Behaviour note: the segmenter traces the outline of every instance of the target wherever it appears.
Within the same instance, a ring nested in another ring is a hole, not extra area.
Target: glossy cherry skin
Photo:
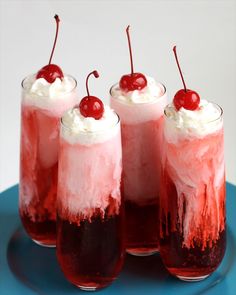
[[[80,113],[85,117],[91,117],[97,120],[98,120],[103,116],[104,110],[104,106],[102,101],[98,98],[94,96],[85,96],[81,101],[79,105]]]
[[[139,73],[135,73],[131,74],[123,75],[120,80],[119,85],[122,90],[128,92],[128,91],[141,90],[147,86],[147,80],[145,76],[143,74]]]
[[[36,76],[36,79],[43,78],[49,83],[53,83],[56,79],[57,78],[62,79],[64,76],[62,71],[60,67],[54,64],[48,64],[39,70]]]
[[[182,107],[188,110],[194,111],[194,110],[198,109],[200,101],[200,97],[197,92],[187,89],[187,91],[184,90],[186,89],[180,89],[175,95],[173,101],[175,108],[178,110]]]

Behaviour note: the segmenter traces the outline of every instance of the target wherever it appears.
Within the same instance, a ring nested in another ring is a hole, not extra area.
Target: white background
[[[64,71],[75,76],[78,81],[78,88],[80,96],[85,96],[85,77],[90,70],[97,69],[102,77],[98,80],[91,81],[91,92],[107,102],[109,97],[108,92],[111,85],[118,81],[121,75],[129,72],[129,60],[125,28],[130,23],[131,28],[133,51],[136,70],[152,76],[166,84],[170,100],[182,86],[171,48],[176,44],[188,87],[197,91],[202,98],[213,100],[222,106],[224,110],[225,126],[225,138],[227,179],[236,184],[236,115],[236,1],[197,1],[55,1],[26,1],[0,0],[0,191],[18,182],[18,175],[20,123],[20,96],[21,92],[20,83],[25,76],[38,70],[48,62],[55,31],[54,14],[59,14],[61,21],[61,26],[58,43],[53,62],[61,66]]]

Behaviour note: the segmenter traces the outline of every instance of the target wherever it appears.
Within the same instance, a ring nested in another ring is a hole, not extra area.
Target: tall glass
[[[159,177],[160,176],[162,141],[162,128],[164,108],[167,103],[167,98],[165,86],[162,84],[163,92],[162,96],[155,98],[150,102],[136,103],[130,103],[113,96],[113,91],[118,85],[114,85],[110,90],[111,98],[111,106],[119,115],[121,119],[123,162],[124,198],[125,205],[126,225],[126,244],[127,252],[131,254],[141,256],[150,255],[158,251],[158,208],[160,185]]]
[[[28,86],[30,82],[35,77],[31,75],[26,78],[22,81],[21,129],[20,175],[19,213],[24,227],[29,236],[38,244],[46,246],[55,246],[56,240],[56,200],[57,188],[58,154],[59,132],[60,118],[65,111],[74,106],[77,101],[76,87],[78,82],[71,76],[72,86],[70,90],[65,92],[61,92],[52,98],[46,95],[39,95],[31,92]]]
[[[122,267],[124,258],[125,249],[123,233],[123,207],[120,190],[122,163],[120,124],[118,115],[116,125],[107,127],[105,131],[79,131],[75,136],[62,117],[60,144],[58,188],[57,254],[58,261],[65,276],[69,281],[81,289],[86,290],[94,290],[102,288],[108,285],[116,278]]]
[[[226,242],[225,205],[225,181],[224,158],[223,127],[222,110],[218,105],[212,104],[219,115],[216,120],[204,123],[203,127],[206,132],[200,136],[189,130],[184,135],[181,129],[176,126],[169,114],[169,105],[165,110],[163,153],[162,190],[160,201],[160,215],[161,219],[160,250],[163,262],[170,273],[182,280],[191,281],[195,281],[202,280],[214,271],[219,265],[223,258],[225,252]]]

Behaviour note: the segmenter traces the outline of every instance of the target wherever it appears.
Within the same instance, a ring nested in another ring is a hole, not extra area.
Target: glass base
[[[90,286],[92,287],[88,286],[76,285],[78,288],[84,291],[95,291],[99,288],[95,287]]]
[[[207,275],[196,277],[192,277],[180,276],[176,275],[176,277],[183,281],[190,282],[196,282],[201,281],[205,279],[209,276],[209,274]]]
[[[33,242],[40,246],[50,248],[54,248],[57,246],[54,244],[47,244],[40,241],[39,241],[32,239]]]
[[[94,283],[87,283],[83,285],[81,284],[70,282],[73,284],[81,290],[86,291],[97,291],[107,287],[108,286],[113,282],[112,281],[105,283],[101,283],[101,284],[93,282]]]
[[[136,256],[142,257],[149,256],[153,255],[159,252],[155,247],[155,249],[139,248],[128,248],[130,249],[126,249],[126,252],[131,255]]]

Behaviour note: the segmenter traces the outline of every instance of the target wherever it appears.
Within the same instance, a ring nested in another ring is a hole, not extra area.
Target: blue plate
[[[0,295],[28,295],[37,294],[60,295],[80,294],[85,293],[66,281],[57,263],[55,253],[55,249],[44,248],[36,245],[27,237],[21,225],[18,214],[18,186],[14,186],[0,194]],[[226,254],[223,261],[217,271],[204,281],[200,282],[190,283],[182,282],[169,275],[165,269],[158,254],[148,257],[135,257],[127,255],[124,267],[118,279],[110,286],[98,292],[98,294],[125,295],[167,294],[168,295],[176,294],[185,295],[209,294],[220,295],[236,295],[236,228],[236,187],[231,184],[227,183],[227,206],[228,240]]]

